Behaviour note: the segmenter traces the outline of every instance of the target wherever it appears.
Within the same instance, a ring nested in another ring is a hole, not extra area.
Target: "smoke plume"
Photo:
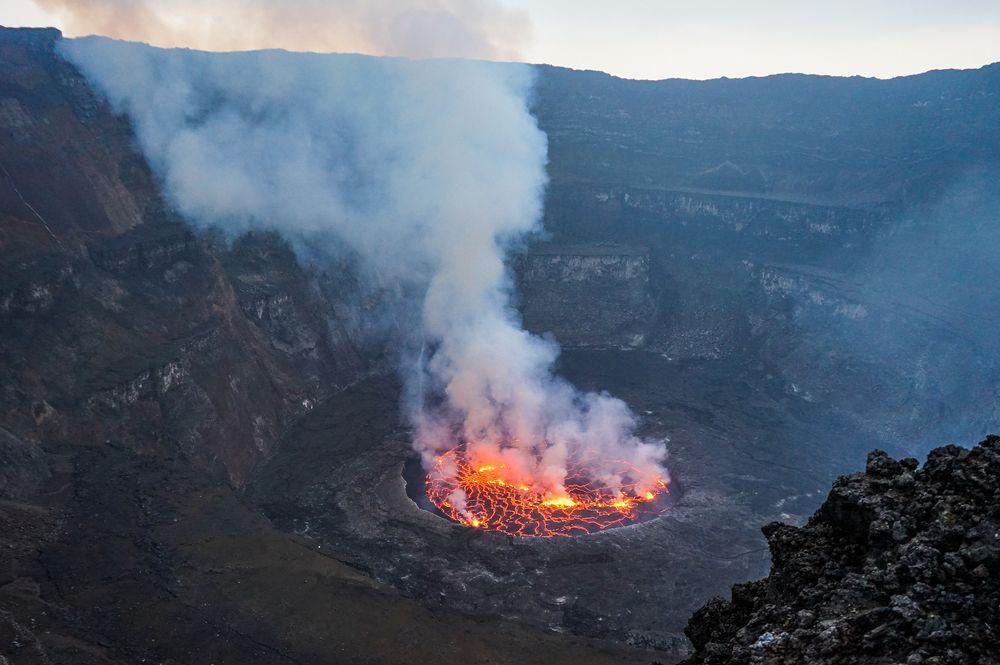
[[[662,444],[642,441],[635,436],[636,419],[623,402],[605,394],[582,394],[552,373],[558,346],[524,331],[511,304],[511,280],[504,261],[508,245],[539,229],[548,146],[528,107],[534,72],[529,66],[463,61],[417,61],[277,52],[221,54],[161,49],[98,38],[63,41],[63,52],[103,91],[116,109],[131,116],[142,148],[163,181],[172,204],[192,222],[236,232],[253,227],[272,228],[315,245],[334,238],[360,256],[372,275],[421,295],[421,324],[414,334],[424,358],[404,369],[417,448],[428,463],[440,452],[466,440],[475,454],[504,461],[518,479],[550,494],[563,492],[568,461],[585,466],[594,479],[613,487],[624,481],[611,471],[627,461],[648,484],[665,477]]]
[[[491,0],[296,0],[290,3],[279,0],[212,0],[210,4],[196,0],[34,0],[39,7],[58,17],[69,35],[96,34],[168,47],[180,46],[213,51],[229,51],[280,48],[296,51],[345,52],[424,58],[450,57],[515,60],[530,35],[530,23],[526,15],[504,9]]]

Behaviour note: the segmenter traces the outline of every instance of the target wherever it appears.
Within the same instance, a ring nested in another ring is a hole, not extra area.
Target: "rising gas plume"
[[[463,61],[417,61],[277,52],[222,54],[160,49],[99,38],[64,41],[63,51],[107,96],[116,109],[133,119],[141,146],[164,183],[171,202],[191,221],[236,232],[260,226],[313,245],[335,240],[359,255],[371,278],[421,295],[419,323],[412,346],[424,349],[419,362],[405,363],[409,415],[415,428],[415,444],[430,470],[445,452],[461,444],[470,462],[503,468],[505,481],[529,487],[543,501],[566,501],[580,474],[617,496],[627,491],[641,496],[665,483],[663,443],[643,441],[635,435],[637,420],[624,403],[606,394],[582,393],[552,373],[558,346],[525,331],[511,302],[512,283],[504,259],[509,246],[540,227],[548,144],[528,108],[534,73],[529,66]],[[478,519],[459,488],[449,500],[461,520],[473,524]]]
[[[295,51],[347,52],[420,58],[452,57],[503,60],[516,60],[530,36],[530,21],[525,14],[504,9],[490,0],[297,0],[290,2],[275,0],[213,0],[210,4],[196,0],[34,0],[37,5],[60,19],[69,35],[97,34],[167,47],[185,47],[214,51],[228,51],[279,48]]]

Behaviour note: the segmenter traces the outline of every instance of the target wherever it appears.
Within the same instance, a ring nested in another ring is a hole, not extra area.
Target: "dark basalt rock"
[[[49,473],[41,452],[29,442],[23,441],[4,428],[0,426],[0,500],[18,498],[31,492],[44,480],[48,478]]]
[[[772,573],[764,580],[734,587],[731,602],[715,598],[696,613],[685,631],[697,650],[687,664],[802,663],[858,663],[959,664],[1000,662],[1000,637],[995,630],[1000,618],[1000,436],[991,436],[971,451],[951,445],[933,451],[920,471],[915,459],[894,460],[881,450],[870,453],[866,471],[838,479],[825,503],[803,529],[775,523],[763,528],[773,556]]]
[[[564,348],[635,348],[643,345],[655,317],[656,305],[650,282],[650,251],[645,248],[603,244],[561,245],[549,243],[536,246],[530,251],[519,255],[513,260],[525,324],[533,333],[554,335]],[[614,303],[613,307],[601,307],[600,303]]]

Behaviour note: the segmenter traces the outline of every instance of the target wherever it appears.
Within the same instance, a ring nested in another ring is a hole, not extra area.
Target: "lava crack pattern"
[[[614,490],[592,480],[580,469],[571,469],[567,476],[564,494],[550,495],[539,491],[526,484],[519,484],[505,476],[505,465],[470,461],[465,446],[461,445],[436,458],[433,469],[427,474],[426,489],[430,501],[445,516],[467,526],[519,537],[568,537],[592,533],[610,528],[628,525],[663,512],[669,492],[668,480],[659,478],[649,489],[631,481]],[[639,475],[628,463],[616,462],[616,470],[622,478],[635,478]]]

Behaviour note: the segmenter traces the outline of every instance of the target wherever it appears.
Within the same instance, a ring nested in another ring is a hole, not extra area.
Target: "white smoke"
[[[192,222],[236,231],[254,227],[276,228],[289,236],[319,243],[332,236],[353,249],[380,279],[422,292],[422,329],[415,332],[429,353],[426,362],[403,374],[415,399],[410,413],[416,430],[415,444],[429,463],[436,453],[467,440],[477,455],[504,461],[517,479],[548,493],[562,493],[570,460],[584,464],[593,478],[614,487],[624,480],[611,471],[627,461],[647,485],[665,476],[662,444],[643,442],[635,436],[636,420],[624,403],[605,394],[582,394],[553,374],[557,345],[525,332],[511,303],[511,281],[504,263],[506,246],[539,228],[548,144],[527,107],[534,76],[530,66],[461,61],[416,61],[276,52],[221,54],[161,49],[99,38],[63,41],[63,51],[106,95],[115,108],[132,117],[142,149],[163,180],[171,202]],[[444,399],[425,401],[427,392]]]
[[[185,47],[216,51],[253,50],[267,48],[321,52],[335,51],[420,58],[452,57],[515,60],[530,36],[530,21],[525,14],[504,9],[491,0],[213,0],[207,3],[203,0],[34,0],[36,5],[58,18],[66,33],[73,35],[96,34],[168,47]]]

